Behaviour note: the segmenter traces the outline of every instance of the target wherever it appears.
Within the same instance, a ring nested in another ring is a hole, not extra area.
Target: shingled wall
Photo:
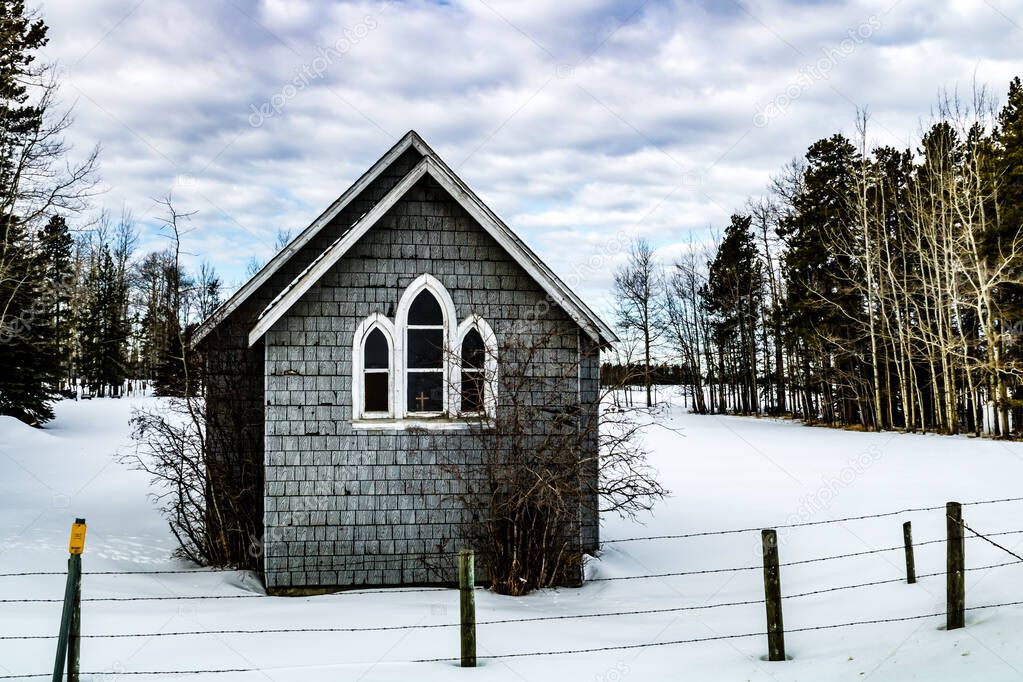
[[[479,440],[464,431],[352,429],[351,371],[353,338],[357,325],[373,312],[392,317],[403,290],[418,276],[429,272],[445,286],[454,301],[458,323],[473,313],[483,316],[494,330],[500,348],[510,337],[525,345],[545,339],[540,361],[535,364],[537,405],[570,405],[596,396],[598,364],[592,343],[564,311],[548,302],[544,290],[428,175],[398,202],[265,336],[265,576],[268,588],[437,583],[454,581],[454,558],[467,529],[450,468],[454,464],[469,472],[480,463]],[[594,549],[598,537],[595,509],[581,511],[579,533],[584,547]]]
[[[238,512],[223,508],[210,517],[209,526],[212,533],[222,532],[232,549],[233,563],[261,571],[263,567],[264,437],[265,426],[264,401],[264,351],[262,341],[250,348],[247,338],[260,313],[276,295],[346,230],[383,197],[423,157],[411,147],[388,167],[263,284],[225,318],[219,321],[198,346],[204,358],[208,438],[211,460],[222,465],[234,478],[234,488],[239,491]]]

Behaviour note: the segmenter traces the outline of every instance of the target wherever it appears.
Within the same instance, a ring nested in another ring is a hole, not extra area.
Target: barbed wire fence
[[[589,578],[588,582],[613,582],[747,572],[785,568],[905,550],[909,558],[914,548],[955,541],[951,528],[957,524],[960,542],[963,529],[972,534],[966,539],[983,541],[1010,556],[1013,560],[972,567],[947,565],[946,570],[917,574],[915,578],[947,576],[953,571],[981,571],[1023,564],[1023,556],[991,538],[1023,534],[1023,529],[983,533],[948,512],[949,537],[778,563],[772,566],[761,564],[619,576]],[[353,627],[237,628],[170,631],[89,633],[79,635],[83,640],[158,639],[168,638],[283,635],[440,630],[464,628],[464,621],[446,623],[422,623]],[[765,588],[765,598],[652,608],[494,619],[473,621],[474,627],[612,618],[619,619],[640,616],[700,611],[771,604],[770,590]],[[691,638],[593,647],[487,654],[480,659],[499,659],[571,655],[697,644],[706,642],[763,637],[769,635],[769,630]],[[929,619],[949,615],[948,610],[955,607],[950,596],[947,611],[796,627],[783,631],[792,634]],[[249,593],[225,595],[180,595],[84,597],[82,602],[112,602],[265,599],[267,595]],[[259,667],[184,670],[123,670],[84,672],[79,674],[94,676],[178,676],[261,672]],[[901,509],[896,511],[777,525],[766,531],[877,519],[950,509],[949,505]],[[841,591],[864,589],[907,581],[906,576],[829,587],[781,595],[774,606],[780,615],[783,602]],[[766,529],[750,527],[735,529],[605,540],[606,545],[628,542],[662,541],[762,532]],[[333,598],[371,594],[424,593],[450,594],[451,589],[442,587],[395,587],[345,591],[323,596]],[[187,568],[145,571],[87,571],[86,576],[162,576],[180,574],[217,574],[225,571]],[[23,641],[56,640],[59,636],[50,634],[0,634],[0,641]],[[0,580],[38,576],[65,576],[61,571],[0,572]],[[968,612],[1023,605],[1022,600],[959,607]],[[61,598],[2,598],[0,604],[61,603]],[[962,507],[1023,502],[1023,497],[976,501],[960,503]],[[46,678],[52,673],[0,674],[0,680]],[[411,663],[433,663],[459,661],[457,656],[413,659]]]

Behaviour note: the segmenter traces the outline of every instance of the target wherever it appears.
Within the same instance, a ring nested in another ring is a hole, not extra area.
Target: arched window
[[[352,358],[353,419],[379,419],[394,417],[394,402],[393,398],[395,382],[394,361],[394,326],[384,315],[374,314],[362,322],[356,329]]]
[[[459,357],[457,398],[459,402],[459,412],[464,415],[487,415],[491,417],[495,414],[497,382],[497,347],[496,338],[491,328],[483,318],[474,315],[462,322],[457,331]]]
[[[484,406],[484,379],[486,351],[482,336],[477,329],[473,328],[466,333],[461,344],[461,413],[478,413],[482,411]]]
[[[444,314],[440,303],[429,289],[424,289],[416,295],[409,307],[406,328],[406,412],[416,414],[431,414],[445,412],[445,369],[446,365],[445,348],[446,333]]]
[[[360,324],[356,332],[352,358],[353,384],[353,418],[362,429],[377,426],[360,421],[386,418],[393,419],[397,426],[443,417],[492,415],[496,390],[496,341],[491,329],[483,319],[475,315],[458,324],[453,300],[441,283],[428,273],[416,278],[405,290],[398,302],[393,321],[379,313],[374,313]]]
[[[388,342],[383,332],[378,328],[374,328],[366,338],[364,356],[364,413],[390,413],[390,350]]]

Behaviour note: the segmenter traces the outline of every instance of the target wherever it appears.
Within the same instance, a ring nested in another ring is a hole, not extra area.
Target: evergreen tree
[[[909,187],[913,171],[913,158],[910,150],[901,151],[892,147],[880,147],[873,151],[872,175],[876,182],[867,191],[868,210],[878,225],[876,231],[880,261],[886,263],[884,284],[880,285],[878,323],[882,342],[879,349],[881,358],[877,361],[883,404],[876,407],[880,413],[876,425],[912,427],[906,412],[912,403],[910,387],[914,375],[913,354],[908,339],[917,321],[911,300],[914,284],[919,278],[920,262],[912,247],[913,231],[908,215]]]
[[[49,402],[57,387],[60,370],[53,333],[51,301],[55,291],[47,279],[48,257],[43,224],[59,210],[75,211],[81,209],[94,182],[95,151],[80,165],[69,164],[62,135],[71,119],[50,114],[56,98],[56,85],[51,70],[36,63],[35,52],[47,43],[47,26],[18,0],[0,3],[0,240],[0,335],[4,348],[0,355],[0,413],[12,415],[34,425],[52,418]]]
[[[57,374],[52,342],[46,318],[45,300],[49,293],[44,280],[44,271],[24,226],[9,215],[0,227],[3,236],[2,257],[5,270],[0,283],[0,298],[5,306],[0,327],[0,414],[10,415],[35,426],[52,419],[53,413],[50,404],[56,390]]]
[[[75,285],[73,255],[74,242],[63,216],[55,215],[46,224],[41,234],[40,253],[44,277],[50,292],[45,302],[47,306],[47,322],[50,348],[46,351],[54,360],[59,389],[69,385],[72,373],[73,351],[74,346],[72,337],[71,314],[72,294]]]
[[[92,256],[89,271],[85,281],[87,296],[80,332],[83,338],[82,351],[82,375],[88,385],[100,395],[106,395],[108,390],[113,394],[119,394],[121,386],[128,375],[128,360],[127,353],[129,330],[124,305],[126,283],[121,276],[108,246],[104,244],[98,247]]]
[[[1013,239],[1023,228],[1023,83],[1018,75],[1011,81],[1006,103],[999,114],[998,129],[995,137],[998,147],[997,165],[1000,233]]]
[[[859,417],[848,379],[863,369],[857,364],[858,336],[854,319],[862,314],[864,306],[862,295],[852,283],[859,281],[847,247],[856,241],[853,231],[856,178],[859,154],[847,137],[837,134],[812,144],[806,155],[806,167],[800,192],[792,199],[792,213],[781,220],[778,232],[788,248],[783,258],[783,273],[788,293],[786,304],[790,338],[803,366],[804,409],[809,415],[818,412],[828,422],[857,423]],[[818,411],[810,408],[810,393],[817,387],[823,400]]]
[[[758,254],[750,216],[733,215],[709,269],[708,281],[703,293],[706,311],[711,315],[714,340],[718,350],[718,375],[722,386],[719,392],[719,411],[724,411],[725,387],[738,389],[737,410],[743,412],[759,412],[759,402],[757,372],[757,334],[763,303],[763,266]]]
[[[52,377],[45,363],[48,344],[40,325],[38,303],[45,289],[30,227],[18,213],[18,152],[22,141],[42,128],[43,110],[29,103],[28,83],[37,72],[33,65],[35,51],[46,43],[46,25],[26,15],[23,2],[0,2],[0,238],[0,344],[0,413],[14,416],[31,424],[39,424],[53,418],[49,402],[53,394]]]
[[[1018,75],[1010,83],[1006,103],[999,113],[997,129],[994,136],[993,162],[994,176],[991,182],[997,197],[998,206],[996,236],[989,250],[992,264],[996,264],[1000,255],[1011,249],[1013,240],[1018,240],[1023,232],[1023,83]],[[1023,362],[1023,343],[1019,342],[1023,325],[1023,286],[1016,284],[1001,287],[997,294],[999,310],[1005,328],[1012,331],[1016,342],[1009,344],[1005,350],[1008,357],[1017,362]],[[1023,423],[1023,382],[1017,382],[1012,395],[1013,420],[1016,425]],[[1023,280],[1023,262],[1011,264],[1018,280]]]

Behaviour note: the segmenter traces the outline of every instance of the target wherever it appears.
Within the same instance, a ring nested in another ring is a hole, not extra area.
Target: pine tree
[[[29,103],[28,81],[35,72],[33,52],[46,43],[46,27],[42,21],[29,18],[21,1],[0,3],[0,238],[0,342],[3,346],[0,355],[0,413],[14,416],[30,424],[39,424],[53,418],[49,402],[53,395],[52,377],[45,364],[47,344],[40,324],[38,302],[44,293],[45,288],[30,228],[17,212],[18,152],[22,140],[39,130],[43,121],[43,110]]]
[[[719,381],[740,387],[737,410],[748,413],[760,411],[757,374],[757,333],[763,300],[763,266],[758,254],[750,216],[733,215],[709,269],[708,281],[703,293],[706,310],[712,318],[712,329],[719,356],[718,369]],[[724,387],[719,394],[719,410],[723,412]]]
[[[998,157],[996,163],[998,170],[999,221],[1002,233],[1008,235],[1017,235],[1023,228],[1023,81],[1017,76],[1011,81],[1006,103],[999,114],[998,129],[995,137],[998,148]]]
[[[781,220],[778,232],[788,248],[783,258],[783,270],[787,291],[787,324],[803,368],[804,409],[806,414],[820,413],[826,421],[852,423],[860,421],[854,394],[850,391],[848,378],[863,370],[857,363],[858,339],[854,318],[863,313],[863,297],[851,283],[858,280],[846,247],[855,241],[853,234],[856,176],[859,154],[847,137],[837,134],[812,144],[806,155],[807,163],[799,193],[792,198],[792,213]],[[819,410],[810,410],[814,385],[820,392],[822,403]]]
[[[0,228],[3,237],[2,250],[4,276],[0,281],[0,298],[5,306],[0,327],[0,414],[10,415],[32,425],[39,425],[53,418],[50,402],[55,395],[57,374],[50,331],[47,323],[45,301],[49,294],[43,276],[43,268],[24,227],[15,219],[8,217]]]
[[[94,171],[97,150],[79,164],[68,163],[68,148],[61,136],[70,124],[70,117],[51,115],[57,91],[52,68],[37,64],[35,53],[47,43],[47,26],[19,0],[0,3],[0,239],[0,328],[5,346],[0,354],[0,413],[12,415],[34,425],[53,418],[49,403],[57,387],[60,367],[53,355],[55,351],[49,305],[55,292],[48,281],[43,224],[58,211],[80,211],[96,181]]]
[[[55,215],[47,223],[42,232],[40,242],[40,254],[44,277],[50,289],[50,295],[46,301],[47,309],[46,313],[50,347],[47,352],[54,360],[59,389],[68,385],[72,373],[73,345],[71,322],[71,301],[75,282],[72,255],[74,242],[63,216]]]
[[[994,227],[986,237],[986,252],[993,266],[1011,249],[1012,242],[1023,232],[1023,83],[1017,76],[1010,84],[1007,101],[999,113],[997,129],[983,158],[990,161],[989,183],[991,195],[997,197],[997,205],[989,209]],[[1023,285],[1002,286],[997,296],[1000,314],[1010,328],[1018,328],[1023,321]],[[1008,350],[1018,359],[1023,359],[1023,347],[1018,343]],[[1023,280],[1023,262],[1010,264]]]
[[[82,375],[88,385],[102,396],[108,393],[118,394],[128,373],[128,338],[130,330],[124,308],[125,284],[108,246],[103,244],[96,249],[90,260],[90,269],[85,281],[87,296],[80,332],[83,338],[82,351]]]

